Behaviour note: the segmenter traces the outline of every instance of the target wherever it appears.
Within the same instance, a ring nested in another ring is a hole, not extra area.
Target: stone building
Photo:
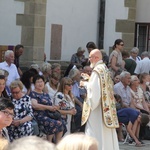
[[[77,48],[80,46],[85,47],[86,43],[90,41],[94,41],[98,46],[99,48],[103,48],[109,54],[110,50],[116,38],[121,38],[125,41],[125,49],[130,50],[134,46],[140,47],[140,52],[145,50],[150,51],[149,44],[149,39],[150,18],[149,13],[150,0],[82,0],[78,1],[70,0],[9,0],[9,6],[7,0],[0,0],[0,21],[1,19],[0,32],[1,37],[0,40],[0,58],[2,62],[3,52],[8,49],[13,49],[16,44],[22,44],[25,46],[25,50],[23,56],[21,56],[21,62],[22,66],[28,66],[32,63],[36,63],[40,64],[44,58],[44,51],[46,54],[48,61],[57,61],[62,62],[70,60],[72,54],[76,52]],[[85,55],[89,56],[88,55],[87,51]]]

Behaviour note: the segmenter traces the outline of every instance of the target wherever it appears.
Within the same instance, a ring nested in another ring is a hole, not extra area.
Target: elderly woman
[[[145,101],[144,95],[142,90],[143,89],[139,88],[139,80],[137,76],[133,75],[131,77],[131,82],[130,86],[131,90],[131,94],[132,98],[131,103],[131,107],[136,109],[144,113],[149,114],[149,109]]]
[[[45,79],[45,83],[49,82],[51,73],[52,72],[51,69],[51,64],[49,63],[43,63],[42,68],[41,66],[41,70]]]
[[[84,65],[82,64],[87,62],[87,60],[84,55],[85,50],[81,47],[78,48],[76,53],[72,55],[70,62],[71,63],[75,65]]]
[[[0,137],[6,138],[9,142],[9,138],[7,130],[5,127],[9,126],[12,122],[14,117],[14,110],[13,112],[14,106],[12,102],[10,102],[12,101],[6,98],[0,98]]]
[[[112,77],[113,79],[116,74],[120,74],[124,68],[124,64],[125,64],[123,61],[121,52],[123,49],[124,43],[122,39],[117,39],[114,43],[113,50],[111,54],[110,53],[109,61],[109,65],[112,75]]]
[[[15,116],[13,121],[11,125],[8,128],[9,135],[12,142],[14,140],[25,136],[29,136],[33,134],[32,121],[31,123],[33,112],[31,104],[31,101],[29,96],[23,94],[22,92],[23,86],[22,82],[17,80],[18,81],[13,81],[10,85],[11,92],[12,94],[12,99],[11,97],[12,103],[13,103],[15,108],[14,109]]]
[[[72,81],[69,77],[65,77],[61,79],[58,91],[55,96],[54,101],[55,105],[56,105],[60,107],[59,111],[62,115],[63,123],[64,127],[68,128],[67,129],[67,133],[65,134],[69,134],[70,133],[71,119],[72,115],[75,115],[76,114],[76,110],[75,108],[73,96],[71,92],[72,85]]]
[[[83,102],[86,95],[86,90],[83,86],[82,88],[80,87],[79,86],[81,77],[81,73],[80,72],[77,68],[74,68],[70,70],[69,75],[69,76],[72,80],[73,81],[72,90],[71,90],[74,97],[75,103],[76,104],[75,107],[77,111],[77,113],[74,118],[75,123],[76,127],[77,128],[73,130],[79,130],[80,130],[81,126],[81,120],[82,112]],[[73,132],[75,131],[71,131]]]
[[[59,107],[53,106],[52,105],[51,99],[48,94],[43,92],[44,87],[45,83],[44,81],[44,77],[39,75],[35,75],[37,76],[34,76],[33,81],[35,87],[34,91],[31,92],[30,95],[32,99],[32,104],[34,111],[34,115],[40,127],[42,127],[41,129],[43,133],[47,135],[47,140],[50,142],[52,142],[52,140],[55,133],[55,137],[56,143],[60,141],[63,133],[63,126],[61,120],[52,119],[48,114],[49,111],[54,112],[54,111],[59,109]]]

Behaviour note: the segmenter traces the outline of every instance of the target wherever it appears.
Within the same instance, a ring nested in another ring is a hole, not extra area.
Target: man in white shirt
[[[144,73],[149,73],[150,71],[150,62],[149,55],[147,51],[144,51],[141,55],[142,60],[138,62],[136,67],[134,73],[138,75]]]
[[[6,82],[6,84],[9,88],[10,83],[15,80],[20,79],[20,77],[17,70],[16,66],[14,64],[14,52],[12,50],[8,50],[6,51],[4,56],[5,60],[4,62],[0,63],[0,69],[2,69],[8,71],[9,74]]]
[[[139,51],[140,50],[136,47],[133,47],[130,52],[130,59],[134,60],[137,64],[141,59],[138,55]]]
[[[122,99],[123,105],[123,106],[127,108],[128,107],[130,107],[131,99],[131,94],[129,85],[131,81],[129,80],[131,80],[131,76],[129,72],[125,71],[123,71],[120,75],[120,80],[122,80],[118,83],[114,85],[114,93],[120,95]]]

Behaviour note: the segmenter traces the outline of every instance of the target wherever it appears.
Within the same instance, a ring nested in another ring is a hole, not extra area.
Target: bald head
[[[89,59],[91,63],[90,67],[93,68],[98,61],[102,60],[102,55],[100,50],[99,49],[95,49],[91,51],[89,55]]]
[[[90,52],[90,56],[96,57],[98,61],[101,60],[102,60],[102,55],[100,50],[99,49],[95,49]]]

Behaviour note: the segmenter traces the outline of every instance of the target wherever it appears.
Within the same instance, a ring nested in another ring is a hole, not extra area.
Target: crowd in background
[[[84,126],[81,126],[81,120],[83,103],[87,93],[86,88],[80,85],[80,81],[84,81],[89,79],[81,75],[84,73],[90,76],[92,72],[92,67],[89,62],[88,58],[84,56],[85,49],[81,47],[78,48],[76,53],[73,54],[71,58],[70,63],[62,75],[61,66],[58,62],[51,64],[47,62],[42,63],[41,68],[36,64],[32,64],[27,71],[22,72],[19,65],[19,58],[23,53],[24,47],[21,45],[17,45],[14,52],[10,50],[5,51],[5,61],[0,63],[0,98],[1,96],[0,105],[0,136],[11,142],[21,138],[30,136],[34,134],[32,119],[35,118],[40,129],[40,133],[39,136],[44,135],[45,139],[51,142],[58,144],[58,150],[67,141],[67,137],[72,138],[69,134],[76,132],[84,132]],[[124,141],[124,137],[122,133],[122,123],[127,126],[127,130],[132,138],[131,139],[130,144],[136,143],[137,144],[141,143],[144,138],[145,127],[149,125],[150,105],[150,57],[147,51],[142,52],[139,57],[139,50],[136,46],[129,51],[123,50],[125,42],[121,39],[118,39],[114,42],[113,49],[109,57],[104,50],[100,50],[102,54],[104,63],[106,64],[110,71],[112,79],[114,82],[114,89],[118,119],[120,123],[120,127],[117,130],[119,141]],[[89,53],[97,47],[94,42],[88,42],[86,46]],[[59,119],[53,118],[50,117],[49,112],[59,112],[61,116]],[[85,137],[94,142],[94,146],[97,147],[97,142],[89,137]],[[79,135],[73,137],[77,139],[81,136],[81,141],[84,135]],[[62,137],[65,137],[63,142]]]

